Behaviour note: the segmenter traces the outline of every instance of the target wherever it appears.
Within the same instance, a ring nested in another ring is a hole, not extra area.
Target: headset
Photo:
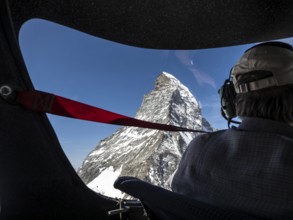
[[[238,122],[233,120],[237,115],[236,116],[236,111],[235,102],[236,94],[235,90],[234,85],[231,79],[226,79],[224,82],[224,83],[218,92],[220,96],[221,110],[221,114],[228,122],[228,127],[231,127],[229,126],[231,122],[238,124],[240,123]]]
[[[240,124],[241,123],[232,119],[236,117],[237,117],[235,104],[236,94],[235,87],[231,77],[231,72],[232,74],[233,66],[230,71],[229,78],[225,80],[223,85],[222,85],[218,91],[219,95],[220,95],[221,111],[222,116],[228,121],[228,127],[230,127],[230,123]],[[268,75],[273,73],[267,71],[261,70],[257,71],[251,71],[244,75],[245,76],[242,80],[238,80],[237,84],[239,84],[251,82],[256,81],[260,79],[268,77]],[[291,50],[293,53],[293,47],[287,43],[279,42],[275,41],[277,42],[267,42],[256,45],[248,49],[244,52],[244,54],[254,48],[262,46],[274,46],[282,48]]]

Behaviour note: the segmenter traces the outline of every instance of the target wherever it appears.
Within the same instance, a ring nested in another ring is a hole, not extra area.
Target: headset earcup
[[[220,100],[221,104],[221,110],[224,118],[227,119],[231,119],[237,116],[236,114],[235,103],[236,94],[233,83],[229,80],[227,80],[223,83],[225,84],[219,89]]]

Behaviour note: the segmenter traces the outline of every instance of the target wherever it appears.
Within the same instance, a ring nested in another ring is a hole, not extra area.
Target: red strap
[[[17,96],[16,101],[27,109],[39,112],[46,113],[50,113],[56,115],[97,122],[111,124],[140,127],[145,128],[155,129],[167,131],[179,131],[202,132],[206,132],[204,131],[196,130],[178,127],[176,126],[162,124],[149,122],[129,117],[92,106],[49,93],[48,93],[35,90],[31,91],[25,91],[19,92]]]

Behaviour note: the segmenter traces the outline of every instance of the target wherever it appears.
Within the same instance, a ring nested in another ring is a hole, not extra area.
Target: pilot
[[[252,47],[246,51],[231,70],[230,77],[224,84],[220,91],[223,115],[231,122],[236,115],[241,119],[241,123],[238,127],[232,126],[231,128],[197,136],[189,145],[183,156],[172,181],[171,187],[173,191],[226,210],[231,210],[266,218],[293,219],[293,48],[288,44],[280,42],[266,42]]]

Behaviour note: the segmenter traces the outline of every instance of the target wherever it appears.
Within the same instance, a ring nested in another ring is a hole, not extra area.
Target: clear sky
[[[186,85],[201,104],[203,116],[211,123],[212,127],[220,129],[227,127],[226,121],[220,116],[220,108],[219,97],[217,92],[226,78],[228,78],[230,69],[246,49],[252,45],[245,45],[223,48],[200,50],[152,50],[127,46],[102,39],[50,22],[34,18],[23,25],[19,37],[22,53],[30,75],[36,89],[52,93],[122,114],[133,117],[140,106],[144,95],[152,90],[157,76],[164,71],[173,75]],[[48,115],[65,153],[75,168],[79,166],[90,151],[103,139],[111,134],[120,127],[109,125],[64,118],[57,116]],[[282,41],[292,44],[293,39],[286,39]]]

